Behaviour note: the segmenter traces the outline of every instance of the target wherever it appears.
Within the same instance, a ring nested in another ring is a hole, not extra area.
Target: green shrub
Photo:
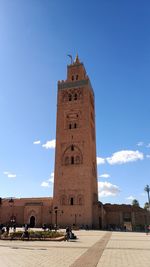
[[[28,231],[30,239],[31,238],[44,238],[42,239],[46,238],[44,239],[49,238],[54,238],[64,236],[63,232],[49,231],[35,231],[32,230]],[[22,231],[16,231],[18,232],[10,233],[10,237],[13,239],[14,238],[21,238],[23,233]]]
[[[8,233],[7,232],[3,232],[5,233],[1,234],[1,237],[6,238],[4,237],[8,237]]]
[[[21,237],[23,233],[22,231],[16,231],[18,232],[14,232],[9,234],[11,238],[16,238],[14,237],[18,238],[22,238]]]

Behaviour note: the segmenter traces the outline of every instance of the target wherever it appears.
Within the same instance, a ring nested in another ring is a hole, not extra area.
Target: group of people
[[[16,224],[10,225],[11,224],[7,224],[6,227],[4,224],[0,224],[0,234],[2,234],[6,232],[8,235],[11,227],[11,230],[12,228],[14,233],[16,230]]]
[[[13,225],[9,224],[8,224],[5,226],[4,224],[0,224],[0,235],[4,234],[5,233],[6,233],[8,237],[10,230],[11,228],[14,233],[16,232],[16,224],[14,223]],[[25,224],[24,227],[24,231],[22,235],[22,238],[29,238],[28,226],[29,228],[28,224]]]
[[[65,236],[67,241],[72,240],[73,240],[77,239],[76,235],[73,233],[71,227],[67,226],[66,229],[66,236]]]

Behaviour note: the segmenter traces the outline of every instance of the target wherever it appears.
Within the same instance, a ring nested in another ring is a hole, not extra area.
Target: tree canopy
[[[140,204],[139,206],[139,201],[137,199],[133,199],[132,204],[134,206],[138,206],[139,208]]]
[[[148,197],[148,202],[150,206],[150,186],[148,185],[146,185],[144,189],[147,193]]]

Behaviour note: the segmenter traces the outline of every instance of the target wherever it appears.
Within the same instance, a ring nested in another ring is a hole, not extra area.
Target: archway
[[[31,228],[35,227],[35,218],[36,217],[32,216],[30,218],[30,226]]]
[[[99,217],[99,228],[101,231],[102,227],[102,219],[103,218]]]

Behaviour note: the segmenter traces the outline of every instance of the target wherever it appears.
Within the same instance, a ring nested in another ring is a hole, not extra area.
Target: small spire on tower
[[[74,63],[76,64],[80,63],[79,56],[78,58],[78,54],[77,53]]]

